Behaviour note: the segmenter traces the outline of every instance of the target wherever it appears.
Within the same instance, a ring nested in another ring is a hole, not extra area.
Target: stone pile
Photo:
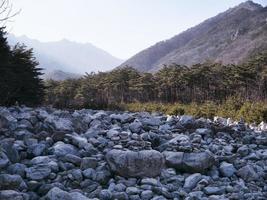
[[[202,118],[198,119],[188,116],[167,116],[159,114],[96,111],[92,110],[66,111],[49,108],[0,107],[0,200],[85,200],[89,199],[112,200],[147,200],[184,199],[189,200],[260,199],[267,199],[267,135],[266,126],[263,122],[258,126],[249,126],[242,122],[236,122],[218,117],[212,120]]]

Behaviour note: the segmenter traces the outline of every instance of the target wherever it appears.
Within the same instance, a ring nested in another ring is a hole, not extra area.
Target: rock
[[[0,192],[0,200],[23,200],[27,199],[22,193],[12,190],[3,190],[1,191]]]
[[[46,165],[42,164],[44,165],[38,165],[28,168],[25,169],[27,178],[28,178],[32,180],[42,180],[46,178],[50,175],[51,171],[50,167]]]
[[[94,169],[89,168],[87,169],[82,172],[83,173],[83,177],[84,176],[87,178],[91,179],[95,179],[96,175],[96,173]]]
[[[126,113],[122,113],[124,114],[112,114],[110,115],[111,119],[113,119],[117,120],[122,123],[126,123],[131,121],[133,118],[130,114]]]
[[[9,122],[4,116],[0,115],[0,129],[4,128],[8,128]]]
[[[10,174],[15,174],[19,175],[23,178],[25,177],[25,173],[26,165],[20,163],[16,163],[11,165],[10,165],[7,170]]]
[[[124,192],[117,192],[113,193],[113,199],[120,200],[128,200],[129,199],[127,194]]]
[[[259,179],[259,176],[251,165],[247,165],[241,168],[237,171],[237,175],[239,176],[246,181],[255,181]]]
[[[241,146],[243,147],[238,148],[237,153],[238,153],[243,157],[248,155],[249,153],[249,148],[245,145]]]
[[[57,142],[53,147],[53,151],[55,155],[61,157],[59,156],[64,156],[68,154],[79,155],[78,151],[74,146],[70,144],[66,144],[62,142]]]
[[[92,168],[95,169],[97,167],[98,163],[97,159],[95,158],[86,157],[82,159],[81,165],[81,169],[84,170],[88,168]]]
[[[166,165],[169,167],[173,168],[187,172],[203,172],[214,165],[215,161],[214,157],[213,156],[210,152],[194,153],[174,152],[165,152],[162,154],[164,154],[166,161]]]
[[[194,122],[194,118],[192,116],[184,115],[180,117],[179,121],[182,125],[186,125],[191,124]]]
[[[142,130],[142,126],[143,126],[141,122],[138,120],[136,120],[130,124],[129,125],[129,129],[130,129],[132,133],[138,133]]]
[[[13,189],[18,189],[23,182],[24,184],[23,178],[22,180],[21,176],[17,175],[1,174],[0,175],[0,190],[3,190],[8,189],[6,190]]]
[[[66,199],[72,200],[76,199],[109,200],[117,199],[128,200],[160,200],[171,199],[178,200],[183,199],[187,200],[240,199],[265,199],[266,193],[267,168],[266,131],[261,131],[257,125],[248,126],[241,122],[235,122],[228,119],[218,118],[214,121],[202,118],[198,119],[188,116],[177,117],[173,116],[169,117],[158,113],[153,114],[145,113],[134,113],[110,111],[98,111],[86,109],[71,111],[64,111],[51,108],[32,108],[15,106],[8,108],[0,107],[0,199],[9,200]]]
[[[82,194],[78,192],[71,192],[70,195],[71,199],[74,200],[91,200]]]
[[[126,193],[129,195],[133,195],[141,193],[140,192],[140,190],[138,188],[134,187],[129,187],[126,189]]]
[[[102,200],[111,200],[112,198],[112,193],[108,190],[101,190],[100,194],[99,195],[99,199]]]
[[[56,130],[63,131],[71,131],[73,130],[73,126],[72,122],[68,119],[62,118],[57,118],[52,120],[52,124],[53,124]]]
[[[0,169],[3,169],[7,167],[10,161],[9,160],[6,154],[2,151],[1,150],[0,148]]]
[[[64,191],[57,187],[52,188],[47,194],[46,193],[45,199],[48,200],[74,200],[69,193]]]
[[[200,173],[197,173],[193,174],[189,176],[185,179],[185,182],[183,187],[188,190],[190,191],[191,190],[195,188],[198,182],[202,179],[202,175]]]
[[[80,157],[72,154],[69,154],[65,155],[62,159],[63,161],[72,163],[78,166],[81,164],[82,160]]]
[[[71,175],[71,177],[72,179],[77,181],[80,182],[84,179],[83,178],[82,171],[79,169],[74,169],[74,171],[73,169],[69,175]]]
[[[164,165],[164,159],[163,155],[159,152],[154,150],[146,150],[137,152],[129,151],[116,150],[112,150],[107,153],[106,158],[107,161],[111,169],[111,170],[120,175],[126,177],[154,177],[160,174],[160,172]]]
[[[146,190],[142,192],[141,195],[141,199],[144,200],[149,200],[153,198],[153,192],[149,190]]]
[[[205,187],[203,191],[204,191],[205,194],[210,195],[221,195],[225,193],[225,188],[223,187],[214,187],[208,186],[210,187]]]
[[[144,178],[141,180],[141,184],[145,184],[155,186],[159,185],[158,184],[158,180],[153,178]]]
[[[142,124],[146,126],[159,126],[161,122],[159,118],[151,117],[150,118],[146,118],[142,119]]]
[[[233,176],[233,175],[236,171],[235,167],[231,164],[226,162],[222,162],[219,169],[222,176],[226,177],[230,177]]]

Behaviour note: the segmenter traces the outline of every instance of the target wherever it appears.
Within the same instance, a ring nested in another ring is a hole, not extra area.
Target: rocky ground
[[[263,122],[259,127],[247,125],[241,122],[237,123],[221,118],[217,118],[213,121],[204,119],[195,119],[189,116],[172,117],[159,114],[137,113],[121,113],[87,110],[81,110],[73,112],[44,108],[35,109],[24,107],[17,107],[5,108],[1,107],[0,115],[0,200],[46,199],[51,200],[76,200],[96,199],[107,200],[111,199],[126,200],[136,200],[195,199],[213,200],[230,199],[267,199],[267,137],[266,126]]]

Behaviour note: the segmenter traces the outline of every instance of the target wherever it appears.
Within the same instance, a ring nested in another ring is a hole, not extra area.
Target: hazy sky
[[[204,20],[217,14],[244,1],[242,0],[13,0],[14,9],[22,9],[21,13],[13,19],[15,21],[8,24],[8,30],[17,35],[24,35],[42,41],[55,41],[65,38],[70,40],[84,43],[89,42],[107,51],[113,55],[120,58],[126,59],[143,49],[148,47],[159,41],[167,39],[203,21]],[[265,6],[267,5],[267,0],[255,0],[254,2],[260,3]]]

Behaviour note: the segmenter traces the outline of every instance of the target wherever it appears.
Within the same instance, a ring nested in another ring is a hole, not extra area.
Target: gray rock
[[[57,187],[52,188],[47,194],[46,193],[45,199],[48,200],[74,200],[69,193],[64,191]]]
[[[52,147],[54,148],[52,148],[55,155],[61,157],[59,156],[64,156],[68,154],[79,155],[78,151],[74,146],[70,144],[66,144],[63,142],[58,142]]]
[[[225,193],[225,188],[223,187],[214,187],[208,186],[210,187],[205,187],[203,191],[204,191],[205,194],[210,195],[221,195]]]
[[[0,169],[3,169],[7,167],[10,161],[9,160],[6,154],[2,151],[1,150],[0,148]]]
[[[52,123],[56,130],[65,131],[72,131],[73,129],[73,125],[71,121],[71,120],[64,118],[54,118],[56,119],[52,119]]]
[[[222,162],[219,169],[222,176],[226,177],[230,177],[233,176],[233,175],[236,171],[235,167],[231,164],[226,162]]]
[[[32,180],[42,180],[46,178],[50,175],[51,171],[51,168],[49,166],[45,165],[38,165],[28,168],[25,169],[27,178],[31,179]]]
[[[19,175],[23,178],[25,177],[25,173],[26,165],[20,163],[16,163],[11,165],[10,165],[7,170],[10,174],[15,174]]]
[[[0,175],[0,190],[11,189],[18,189],[23,182],[24,184],[23,178],[22,180],[21,176],[17,175],[1,174]]]
[[[188,190],[190,191],[191,190],[195,188],[198,182],[202,179],[202,175],[200,173],[197,173],[193,174],[189,176],[185,179],[185,182],[183,187]]]
[[[144,200],[149,200],[153,198],[153,192],[150,190],[146,190],[142,192],[141,195],[141,199]]]
[[[118,191],[116,192],[121,192],[125,191],[127,187],[123,184],[121,183],[118,184],[114,186],[114,190]]]
[[[80,157],[72,154],[69,154],[65,155],[62,159],[63,161],[72,163],[78,166],[81,164],[82,160]]]
[[[134,187],[129,187],[126,189],[126,193],[129,195],[131,195],[140,194],[140,190],[138,188]]]
[[[112,193],[108,190],[101,190],[100,194],[99,195],[99,199],[102,200],[111,200],[112,198]]]
[[[203,172],[214,165],[215,164],[215,160],[212,154],[208,152],[196,153],[173,152],[172,152],[164,152],[164,154],[166,161],[166,165],[169,167],[173,168],[187,172]]]
[[[122,176],[127,177],[154,177],[160,174],[160,172],[164,165],[164,159],[163,155],[159,152],[154,150],[146,150],[137,152],[129,151],[116,150],[112,150],[107,153],[106,158],[107,161],[112,171],[113,171]]]
[[[88,168],[92,168],[95,169],[97,167],[98,163],[97,159],[95,158],[90,157],[86,157],[82,159],[81,165],[81,169],[84,170]]]
[[[259,176],[254,169],[253,166],[249,165],[247,165],[241,168],[237,171],[237,175],[239,176],[246,181],[251,181],[260,179],[259,178]]]
[[[113,193],[113,199],[120,200],[128,200],[129,199],[127,194],[124,192],[117,192]]]
[[[28,199],[24,197],[26,196],[21,193],[13,190],[3,190],[1,191],[0,192],[0,200],[23,200]]]
[[[163,196],[157,196],[153,198],[151,199],[153,200],[165,200],[167,199]]]
[[[130,129],[132,133],[138,133],[142,130],[142,126],[143,126],[141,122],[138,120],[136,120],[130,124],[129,125],[129,129]]]
[[[69,194],[72,200],[91,200],[89,198],[78,192],[72,192]]]
[[[0,115],[0,129],[4,128],[8,128],[9,124],[9,122],[4,116]]]
[[[248,146],[244,145],[242,147],[238,148],[237,153],[238,153],[243,157],[248,155],[249,154],[249,150]]]
[[[71,171],[71,173],[73,180],[75,180],[79,182],[81,182],[83,179],[82,171],[79,169],[75,169]]]
[[[155,186],[159,185],[158,184],[158,180],[153,178],[144,178],[141,180],[141,184],[145,184]]]
[[[96,173],[94,169],[89,168],[87,169],[82,172],[83,173],[83,177],[84,176],[87,178],[91,179],[95,179],[96,175]]]

